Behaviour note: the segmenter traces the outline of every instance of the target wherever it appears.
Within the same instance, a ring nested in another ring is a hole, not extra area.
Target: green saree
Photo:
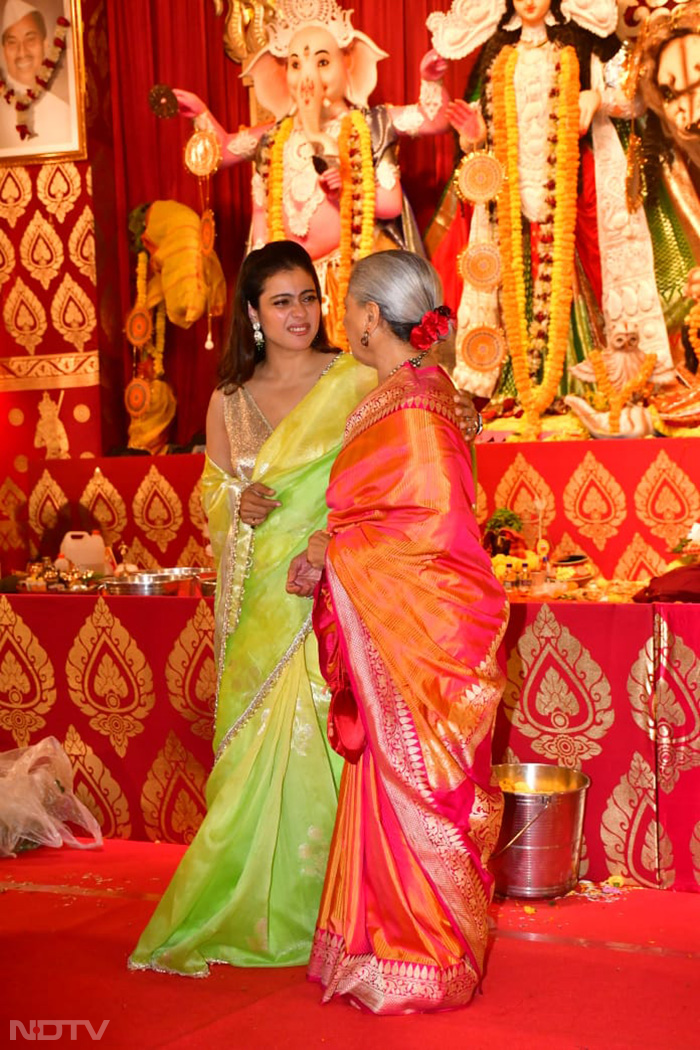
[[[376,373],[361,367],[349,355],[336,358],[306,397],[262,442],[249,477],[237,467],[234,477],[206,458],[202,490],[219,575],[215,608],[218,681],[213,768],[207,786],[207,814],[130,959],[128,966],[204,977],[212,961],[244,966],[298,965],[308,962],[334,820],[341,761],[328,746],[326,732],[328,697],[318,665],[317,644],[311,628],[311,602],[285,592],[288,562],[305,547],[310,533],[326,524],[325,494],[330,468],[340,447],[347,415],[376,382]],[[281,504],[255,531],[238,521],[238,505],[242,490],[255,479],[273,488]],[[236,418],[228,428],[234,451]]]

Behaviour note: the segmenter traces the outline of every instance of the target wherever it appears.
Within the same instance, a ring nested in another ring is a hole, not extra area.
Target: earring
[[[255,319],[252,323],[254,341],[257,350],[263,350],[265,341],[259,320]]]
[[[363,347],[367,347],[369,343],[370,334],[368,330],[365,330],[360,338],[360,342]]]

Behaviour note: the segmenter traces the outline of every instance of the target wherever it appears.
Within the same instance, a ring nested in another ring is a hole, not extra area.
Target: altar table
[[[700,891],[700,606],[539,603],[514,603],[501,657],[507,683],[494,734],[493,761],[548,762],[581,769],[592,778],[586,806],[581,876],[598,881],[617,873],[635,885]],[[184,597],[50,595],[0,595],[0,750],[5,751],[55,735],[73,763],[75,792],[97,817],[107,837],[190,842],[205,811],[204,787],[212,762],[211,740],[215,689],[212,600]]]
[[[674,548],[700,517],[700,459],[698,438],[477,444],[477,518],[482,525],[498,507],[508,507],[521,515],[526,539],[534,543],[540,526],[558,556],[581,550],[604,577],[635,580],[664,572]],[[205,522],[200,500],[201,454],[30,461],[28,475],[29,499],[17,507],[13,535],[26,537],[26,546],[8,547],[2,563],[23,569],[28,554],[36,555],[48,530],[53,530],[61,507],[84,508],[94,526],[101,528],[106,543],[128,546],[131,559],[145,569],[202,564],[206,556]]]

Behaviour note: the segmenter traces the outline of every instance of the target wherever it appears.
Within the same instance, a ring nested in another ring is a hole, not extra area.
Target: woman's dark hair
[[[312,279],[320,304],[322,296],[319,280],[311,258],[304,248],[295,241],[282,240],[272,242],[259,249],[251,251],[244,260],[239,273],[235,291],[230,334],[218,366],[219,388],[228,393],[247,382],[253,375],[256,365],[265,357],[264,346],[260,350],[255,343],[252,326],[248,313],[249,304],[258,311],[260,298],[267,280],[280,272],[302,269]],[[315,349],[332,353],[323,321],[321,316],[318,330],[311,344]]]

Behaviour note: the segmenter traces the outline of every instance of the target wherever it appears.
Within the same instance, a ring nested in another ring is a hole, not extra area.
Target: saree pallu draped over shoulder
[[[330,541],[324,578],[315,598],[314,621],[320,644],[321,665],[332,692],[328,737],[348,761],[343,772],[336,823],[308,976],[325,986],[324,1001],[340,994],[379,1014],[447,1009],[468,1003],[481,979],[487,939],[487,909],[493,890],[487,863],[498,837],[503,800],[491,770],[491,733],[504,682],[495,657],[507,622],[507,603],[482,546],[473,512],[473,484],[470,459],[454,417],[453,387],[441,369],[405,367],[364,400],[348,421],[345,442],[332,471],[328,494]]]
[[[128,963],[132,969],[151,969],[204,977],[211,961],[246,966],[298,965],[308,961],[335,813],[340,762],[326,740],[328,694],[320,672],[309,602],[285,591],[289,560],[305,548],[310,533],[326,524],[325,492],[331,465],[339,449],[346,417],[376,380],[376,376],[343,354],[280,425],[258,440],[252,473],[230,475],[207,458],[203,479],[203,496],[218,573],[215,608],[218,687],[214,737],[215,763],[206,787],[207,814]],[[255,531],[240,521],[238,510],[242,490],[256,479],[273,488],[281,503]]]

